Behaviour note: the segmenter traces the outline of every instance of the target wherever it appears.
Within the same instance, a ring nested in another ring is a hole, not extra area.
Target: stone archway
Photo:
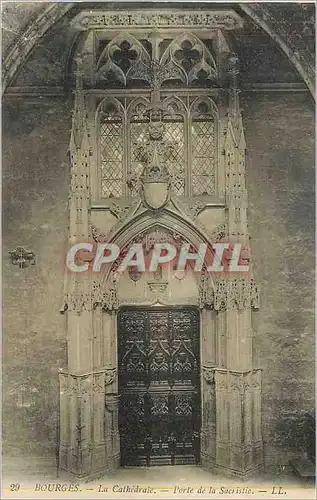
[[[253,367],[251,311],[258,306],[258,289],[251,277],[223,276],[215,278],[201,273],[198,278],[188,273],[179,287],[171,273],[157,279],[144,275],[137,280],[131,280],[127,272],[115,279],[109,268],[96,277],[92,273],[71,275],[68,280],[64,308],[67,314],[68,371],[60,374],[61,390],[60,467],[79,477],[94,477],[120,466],[120,440],[118,422],[117,312],[121,306],[193,306],[200,309],[200,326],[201,364],[200,377],[202,401],[201,465],[209,470],[245,477],[263,466],[261,427],[261,372]],[[200,89],[200,96],[205,93],[204,106],[198,106],[202,101],[192,94],[190,75],[194,78],[202,62],[195,62],[190,74],[181,73],[184,90],[188,95],[188,114],[186,134],[192,129],[199,132],[188,144],[188,155],[181,160],[182,175],[178,177],[186,188],[181,193],[174,183],[176,166],[169,171],[167,164],[173,161],[172,149],[165,139],[164,109],[159,74],[165,78],[165,56],[151,64],[150,56],[139,41],[134,45],[146,67],[149,89],[154,81],[156,88],[147,91],[151,100],[135,121],[142,124],[142,143],[132,144],[141,153],[142,173],[135,173],[140,189],[134,197],[129,185],[127,173],[132,164],[128,155],[126,164],[118,162],[121,178],[113,180],[113,163],[107,161],[107,151],[102,163],[97,153],[102,138],[96,117],[99,102],[109,95],[109,89],[102,90],[100,97],[93,87],[84,90],[85,73],[93,62],[93,53],[87,50],[78,61],[77,81],[70,146],[71,171],[70,194],[70,243],[91,239],[115,243],[121,248],[139,238],[144,239],[155,228],[162,232],[161,236],[188,241],[195,249],[202,243],[211,244],[222,238],[245,246],[249,260],[249,239],[247,219],[247,192],[245,178],[245,143],[238,97],[236,58],[225,44],[219,44],[219,58],[228,70],[229,89],[220,88],[217,106],[208,89]],[[105,112],[105,129],[125,130],[122,134],[127,137],[132,128],[125,129],[123,124],[130,124],[127,114],[123,115],[113,106]],[[207,136],[211,154],[204,156],[203,167],[192,146],[197,137]],[[198,53],[207,58],[206,66],[212,79],[216,77],[215,62],[210,52],[203,49]],[[97,186],[104,169],[112,175],[104,180],[116,187],[105,193]],[[203,22],[217,24],[212,35],[220,37],[219,15],[211,19],[205,17]],[[153,54],[157,57],[160,38],[152,36]],[[108,74],[110,53],[105,53],[106,61],[101,67]],[[172,109],[169,123],[177,123],[177,109]],[[177,38],[169,45],[170,57],[177,48]],[[219,113],[211,118],[210,103],[218,108]],[[106,235],[100,235],[99,224],[108,229]],[[193,163],[200,166],[199,174],[193,174]],[[241,21],[231,12],[233,24]],[[94,36],[93,31],[85,40],[89,44]],[[126,107],[128,93],[122,95]],[[123,83],[126,75],[118,70]],[[107,143],[109,151],[115,138]]]
[[[260,370],[252,370],[252,332],[247,329],[251,307],[257,306],[256,290],[244,279],[222,279],[214,281],[208,276],[199,279],[191,274],[184,276],[180,287],[166,274],[157,279],[150,276],[143,276],[136,282],[130,279],[128,270],[116,281],[111,281],[111,273],[103,273],[98,282],[93,283],[93,293],[84,296],[80,311],[68,303],[68,313],[71,324],[80,318],[82,339],[69,339],[69,364],[74,372],[60,373],[61,391],[61,424],[60,467],[80,477],[93,477],[120,466],[119,400],[117,344],[118,346],[117,314],[122,307],[131,306],[159,308],[193,306],[200,309],[200,333],[201,357],[200,374],[202,415],[200,438],[200,463],[205,468],[243,477],[262,467],[262,447],[260,417],[260,395],[261,391]],[[158,225],[159,220],[143,214],[136,222],[124,225],[113,240],[120,243],[131,241],[140,231],[141,226],[155,243],[151,229],[160,227],[159,240],[168,231],[166,227]],[[84,357],[75,359],[78,348],[84,350]],[[167,213],[161,217],[161,221],[174,219]],[[184,221],[186,239],[190,223]],[[197,242],[202,241],[193,227]],[[229,337],[228,328],[232,331]]]

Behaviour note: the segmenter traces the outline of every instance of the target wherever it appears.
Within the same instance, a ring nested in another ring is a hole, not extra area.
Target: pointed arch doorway
[[[194,36],[189,34],[187,42],[167,26],[160,39],[155,32],[147,45],[142,45],[143,35],[136,26],[132,35],[124,28],[118,50],[118,36],[110,26],[97,32],[90,28],[78,51],[73,124],[70,145],[71,171],[70,200],[70,242],[91,238],[97,243],[114,242],[124,255],[131,243],[139,243],[149,251],[155,242],[189,243],[197,253],[200,244],[211,244],[223,240],[244,245],[250,261],[245,170],[245,142],[239,104],[237,83],[238,61],[228,45],[218,13],[212,20],[214,28],[211,32],[199,13]],[[186,379],[193,393],[197,389],[190,376],[172,379],[168,370],[175,376],[175,354],[183,341],[176,336],[178,344],[174,346],[168,334],[161,340],[149,336],[159,332],[160,328],[144,327],[140,340],[135,339],[135,347],[126,344],[118,361],[118,312],[125,307],[197,307],[200,312],[201,365],[200,370],[202,426],[200,431],[202,467],[242,477],[252,474],[263,466],[261,427],[261,370],[253,365],[252,327],[251,312],[258,307],[258,287],[254,281],[252,267],[249,277],[229,275],[213,276],[188,272],[181,276],[172,267],[162,269],[162,275],[119,271],[119,261],[96,275],[74,276],[67,282],[63,311],[67,313],[68,371],[60,374],[61,421],[60,466],[79,477],[89,477],[111,471],[130,459],[141,462],[198,460],[192,446],[195,427],[190,439],[178,439],[170,431],[162,432],[175,417],[177,390]],[[185,57],[189,47],[197,47],[190,71],[173,62],[176,76],[181,78],[182,86],[170,87],[166,78],[175,53]],[[136,415],[129,428],[129,421],[120,422],[124,398],[143,394],[141,415]],[[114,52],[132,48],[139,56],[131,58],[131,68],[119,68],[113,58]],[[141,359],[140,370],[120,372],[131,357],[131,347],[138,348]],[[147,69],[141,93],[134,80],[139,74],[139,64]],[[156,415],[153,397],[162,402],[168,417]],[[108,70],[116,65],[119,82],[108,81]],[[92,48],[96,42],[100,50],[97,62]],[[229,29],[238,21],[232,14]],[[160,376],[154,377],[153,359]],[[135,439],[136,429],[144,438]],[[169,361],[164,373],[165,355]],[[147,414],[142,425],[142,411]],[[177,431],[183,428],[179,421]]]
[[[200,445],[199,440],[201,424],[200,365],[199,329],[200,317],[198,309],[193,307],[123,307],[118,314],[118,383],[120,396],[119,411],[119,425],[121,466],[198,464],[200,460]]]

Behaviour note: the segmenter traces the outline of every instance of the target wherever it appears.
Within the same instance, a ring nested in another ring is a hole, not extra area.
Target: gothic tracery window
[[[100,113],[100,156],[101,178],[101,191],[102,197],[108,198],[115,197],[119,197],[123,196],[124,168],[123,170],[124,158],[123,116],[118,111],[118,107],[112,102],[107,102]]]
[[[191,141],[192,145],[191,168],[192,190],[192,194],[204,194],[209,195],[214,193],[215,189],[215,165],[217,148],[216,139],[215,121],[212,115],[210,100],[201,100],[196,102],[193,108],[191,127]]]
[[[159,97],[158,107],[163,128],[162,140],[168,151],[167,165],[171,181],[171,190],[176,196],[191,195],[209,195],[215,192],[217,150],[215,110],[215,105],[207,95],[198,98],[193,89],[200,86],[205,89],[207,81],[210,87],[216,74],[215,62],[207,47],[195,37],[189,34],[180,35],[176,40],[162,43],[161,56],[154,58],[149,46],[129,35],[120,34],[111,42],[107,43],[99,58],[97,74],[102,86],[107,87],[109,96],[105,98],[101,105],[99,115],[99,155],[101,191],[101,197],[107,198],[118,197],[138,197],[140,187],[140,179],[144,166],[142,151],[148,140],[151,104],[154,90]],[[124,87],[129,88],[129,93],[122,94]],[[183,90],[179,92],[180,84]]]

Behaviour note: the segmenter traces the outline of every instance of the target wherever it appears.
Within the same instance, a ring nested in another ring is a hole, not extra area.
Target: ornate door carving
[[[199,312],[193,308],[174,308],[158,310],[148,309],[125,309],[120,310],[118,317],[118,336],[119,354],[118,358],[120,403],[119,416],[119,425],[121,445],[121,465],[191,464],[199,462],[200,404],[199,351]]]

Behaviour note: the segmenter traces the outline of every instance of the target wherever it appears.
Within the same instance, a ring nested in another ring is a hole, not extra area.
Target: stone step
[[[313,462],[306,458],[296,458],[290,461],[290,463],[297,474],[301,477],[306,478],[311,478],[315,477],[315,465]]]

